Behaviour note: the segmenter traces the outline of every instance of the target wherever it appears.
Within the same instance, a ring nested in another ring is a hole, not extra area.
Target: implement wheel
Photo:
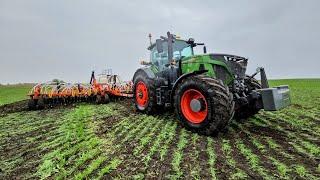
[[[30,98],[28,102],[28,106],[29,110],[36,110],[37,102],[38,101],[32,98]]]
[[[105,94],[104,96],[104,100],[103,100],[105,104],[109,103],[110,102],[110,98],[108,94]]]
[[[102,103],[102,99],[101,95],[97,95],[96,98],[96,102],[95,100],[96,104],[101,104]]]
[[[41,97],[38,99],[37,106],[38,104],[38,109],[44,109],[45,108],[45,104],[44,99],[45,98]]]
[[[202,134],[207,135],[211,135],[220,131],[224,130],[224,129],[232,118],[234,109],[234,105],[231,92],[229,92],[228,87],[224,86],[222,82],[216,79],[211,78],[203,75],[196,75],[185,79],[180,83],[175,91],[174,100],[174,105],[176,112],[177,117],[184,126],[192,131]]]

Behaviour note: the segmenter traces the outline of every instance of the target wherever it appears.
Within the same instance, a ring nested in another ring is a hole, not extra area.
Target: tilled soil
[[[29,109],[28,108],[27,104],[28,100],[23,100],[15,103],[9,104],[8,104],[1,106],[0,107],[0,117],[5,115],[9,113],[25,111]]]
[[[158,179],[171,178],[200,179],[210,179],[214,177],[221,179],[239,178],[250,179],[260,179],[266,176],[272,179],[316,179],[320,178],[319,128],[313,126],[313,130],[309,130],[294,124],[290,125],[283,119],[279,118],[275,120],[272,114],[261,112],[254,117],[242,122],[233,122],[228,131],[212,137],[213,162],[209,163],[210,155],[208,151],[208,137],[195,134],[184,129],[172,114],[168,113],[150,116],[135,112],[130,100],[122,100],[103,105],[86,104],[82,103],[65,106],[58,106],[37,111],[28,111],[25,100],[0,107],[0,162],[0,179],[32,179],[45,178],[54,179],[59,177],[68,178],[102,178],[106,179],[115,178],[135,178]],[[305,107],[297,104],[290,107],[292,112],[291,118],[302,118],[294,111]],[[307,116],[309,121],[319,123],[317,116]],[[236,145],[241,142],[246,149],[241,149]],[[266,174],[261,174],[260,168]],[[275,113],[281,115],[281,111]],[[309,119],[315,117],[314,121]]]

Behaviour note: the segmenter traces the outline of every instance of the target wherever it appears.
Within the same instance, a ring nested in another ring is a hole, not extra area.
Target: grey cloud
[[[319,1],[294,1],[290,0],[274,1],[172,1],[104,1],[97,0],[87,1],[48,1],[40,0],[22,1],[2,0],[0,4],[0,83],[31,82],[46,81],[55,78],[61,78],[67,81],[76,82],[89,81],[90,72],[93,68],[98,72],[107,67],[111,68],[125,79],[130,79],[135,70],[139,65],[139,59],[148,59],[148,53],[146,49],[149,42],[147,36],[150,31],[154,38],[165,33],[169,30],[183,37],[193,37],[197,40],[206,43],[209,51],[230,53],[250,57],[248,72],[253,72],[257,66],[265,66],[269,78],[287,78],[320,77],[318,54],[320,45],[320,23],[320,12],[316,9],[320,5]]]

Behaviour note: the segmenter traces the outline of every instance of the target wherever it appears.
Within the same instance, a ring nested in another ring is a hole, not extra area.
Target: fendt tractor
[[[153,43],[151,41],[151,35],[149,35],[151,45],[147,48],[150,52],[150,62],[142,61],[141,64],[145,66],[135,71],[133,78],[133,94],[135,106],[138,111],[150,114],[158,112],[162,110],[173,108],[178,118],[184,126],[192,131],[202,134],[209,135],[225,130],[232,119],[244,119],[254,115],[261,109],[272,111],[280,109],[290,105],[290,100],[289,87],[285,85],[272,88],[269,87],[264,68],[257,68],[257,72],[251,75],[246,75],[246,70],[248,59],[240,56],[225,54],[207,54],[206,47],[203,43],[196,43],[192,38],[184,40],[175,35],[168,32],[166,37],[162,36]],[[194,55],[194,47],[202,45],[204,54]],[[254,78],[260,72],[261,79],[261,83]]]

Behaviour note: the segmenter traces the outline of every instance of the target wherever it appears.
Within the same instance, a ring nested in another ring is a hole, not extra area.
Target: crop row
[[[300,116],[302,112],[283,111],[275,113],[263,112],[243,123],[233,122],[230,127],[228,132],[217,137],[205,137],[190,132],[180,126],[172,115],[150,116],[126,112],[128,108],[116,103],[105,105],[87,105],[81,104],[74,108],[56,109],[42,111],[13,113],[0,118],[1,131],[0,152],[2,165],[1,170],[5,172],[4,177],[12,177],[20,172],[24,178],[45,178],[50,177],[58,179],[115,178],[133,177],[138,178],[155,178],[159,177],[176,179],[183,178],[192,178],[196,179],[207,178],[217,179],[222,178],[238,179],[243,178],[255,178],[273,179],[278,178],[289,179],[298,177],[308,179],[315,179],[319,178],[320,167],[317,158],[319,154],[319,133],[314,125],[318,120],[307,119],[302,126],[296,118]],[[315,111],[309,118],[318,118]]]

